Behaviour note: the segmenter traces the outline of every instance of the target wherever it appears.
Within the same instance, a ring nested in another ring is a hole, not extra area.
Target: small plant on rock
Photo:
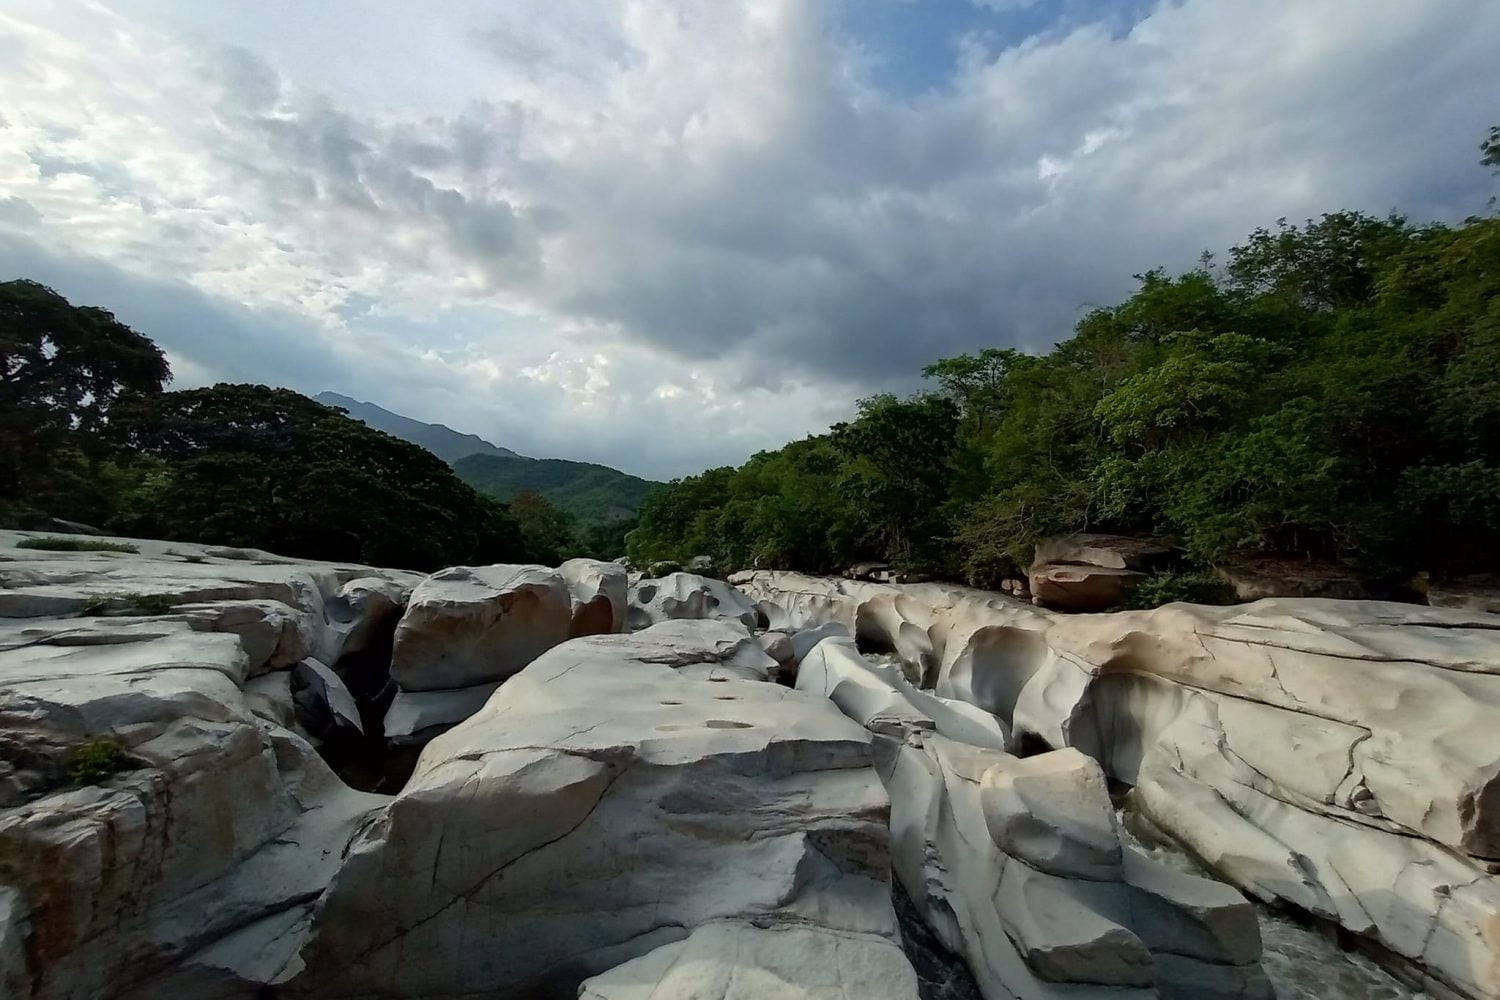
[[[116,614],[163,615],[168,613],[179,603],[176,595],[130,592],[121,594],[107,595],[93,595],[90,599],[80,610],[81,616],[94,617]]]
[[[82,537],[43,536],[23,538],[15,544],[17,548],[36,550],[84,552],[82,551],[94,551],[128,553],[138,553],[139,549],[133,544]]]
[[[65,771],[70,782],[79,785],[98,785],[112,775],[128,768],[131,762],[124,750],[111,735],[99,735],[91,738],[74,750],[68,760]]]
[[[1213,571],[1154,572],[1136,583],[1127,593],[1123,605],[1127,609],[1149,610],[1168,603],[1181,602],[1205,605],[1225,605],[1237,603],[1237,598],[1232,588]]]

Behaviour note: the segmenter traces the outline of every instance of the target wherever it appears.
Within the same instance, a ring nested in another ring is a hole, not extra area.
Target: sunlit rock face
[[[551,649],[502,686],[479,713],[427,745],[412,781],[355,843],[322,907],[317,937],[305,953],[304,989],[316,996],[468,996],[490,991],[528,997],[575,997],[579,982],[634,959],[638,960],[590,985],[596,995],[625,996],[656,969],[686,990],[678,957],[726,974],[736,948],[775,953],[767,941],[794,940],[814,953],[845,940],[861,955],[914,981],[899,951],[890,900],[887,797],[870,762],[870,735],[823,698],[765,682],[775,664],[739,623],[695,620],[662,623],[632,635],[582,638]],[[810,970],[771,970],[766,975],[802,976]],[[836,973],[834,981],[861,982],[854,974]]]
[[[1224,877],[1255,897],[1289,903],[1378,943],[1390,965],[1440,991],[1475,997],[1500,997],[1500,883],[1491,872],[1500,851],[1500,617],[1474,611],[1321,599],[1274,599],[1225,608],[1171,605],[1149,612],[1063,616],[993,595],[933,585],[895,586],[757,572],[735,578],[774,627],[789,629],[841,621],[867,646],[893,650],[930,680],[935,694],[992,712],[1005,727],[1014,753],[1073,746],[1096,760],[1109,777],[1132,785],[1135,808]]]
[[[541,654],[569,638],[621,631],[626,611],[626,573],[620,565],[577,558],[556,569],[532,565],[501,565],[448,568],[425,578],[415,588],[395,632],[390,668],[396,691],[383,723],[386,737],[396,743],[418,745],[476,712],[496,689]]]
[[[828,638],[819,643],[803,661],[797,679],[799,689],[821,693],[877,735],[877,761],[890,797],[895,870],[927,923],[950,949],[964,956],[980,991],[989,1000],[1080,996],[1269,998],[1270,986],[1258,964],[1261,949],[1255,914],[1245,898],[1228,886],[1171,870],[1123,843],[1099,764],[1068,748],[1022,759],[1003,751],[1008,735],[996,718],[960,701],[951,701],[914,689],[892,666],[870,663],[848,639]]]
[[[675,572],[660,578],[640,578],[630,586],[627,624],[630,629],[639,629],[664,621],[684,619],[700,619],[736,621],[748,628],[757,627],[757,615],[753,605],[740,591],[720,580],[684,572]]]
[[[1255,925],[1238,891],[1159,866],[1117,830],[1104,779],[1131,783],[1135,810],[1251,896],[1287,902],[1365,936],[1446,995],[1494,997],[1495,903],[1496,619],[1479,613],[1319,600],[1064,617],[997,595],[927,584],[903,587],[758,574],[735,586],[687,575],[647,594],[614,564],[469,568],[430,575],[286,559],[262,552],[139,540],[137,553],[29,551],[0,534],[0,995],[42,1000],[481,997],[914,998],[940,975],[987,998],[1263,997]],[[924,936],[920,988],[891,905],[897,879],[905,927]]]
[[[291,675],[302,671],[302,708],[326,710],[330,726],[358,724],[330,667],[389,626],[419,575],[284,559],[257,552],[141,540],[138,553],[48,552],[13,548],[18,534],[0,533],[0,750],[0,992],[9,997],[74,998],[243,995],[289,977],[316,902],[341,862],[340,849],[386,799],[346,788],[298,731]],[[76,781],[80,760],[97,766],[88,783]]]

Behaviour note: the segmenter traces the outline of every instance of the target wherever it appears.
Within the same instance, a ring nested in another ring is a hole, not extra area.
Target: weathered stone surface
[[[1287,901],[1367,938],[1406,967],[1419,969],[1450,994],[1500,997],[1500,880],[1491,874],[1500,846],[1500,619],[1485,613],[1373,602],[1286,598],[1221,609],[1176,604],[1152,611],[1064,617],[959,588],[883,586],[778,574],[752,574],[736,579],[775,625],[793,629],[831,620],[858,623],[862,636],[912,658],[936,684],[936,693],[993,711],[1008,727],[1013,750],[1074,746],[1098,760],[1110,777],[1135,785],[1135,806],[1224,877],[1260,899]]]
[[[757,626],[757,613],[751,602],[735,588],[719,580],[678,571],[658,579],[644,578],[636,581],[630,591],[627,624],[630,629],[639,629],[664,621],[680,619],[720,619],[738,622],[748,628]]]
[[[1033,565],[1052,564],[1079,565],[1121,570],[1146,571],[1158,567],[1172,558],[1174,551],[1171,547],[1149,538],[1095,533],[1075,533],[1045,538],[1039,541],[1034,550]]]
[[[0,626],[0,995],[55,1000],[164,996],[252,996],[296,959],[313,908],[353,831],[385,800],[345,788],[306,742],[292,731],[291,665],[321,649],[337,651],[361,616],[330,613],[342,589],[360,578],[400,598],[415,578],[410,574],[306,562],[185,544],[135,540],[139,553],[53,552],[13,548],[18,534],[0,531]],[[75,750],[107,738],[119,745],[121,770],[90,787],[69,785],[66,765]],[[132,608],[138,613],[121,617],[77,616]],[[142,603],[167,613],[143,615]]]
[[[1124,536],[1079,533],[1042,539],[1036,547],[1031,568],[1027,572],[1030,593],[1035,603],[1071,611],[1094,612],[1107,610],[1120,604],[1128,588],[1146,571],[1171,559],[1174,550],[1153,540]]]
[[[762,928],[743,921],[717,921],[697,927],[685,940],[671,943],[584,982],[578,1000],[853,1000],[913,1000],[917,995],[917,978],[899,946],[885,936],[834,931],[822,928],[785,925]]]
[[[124,749],[124,770],[95,787],[32,787],[30,800],[0,810],[0,874],[29,917],[24,971],[5,970],[4,977],[23,976],[31,985],[25,995],[66,1000],[126,995],[146,982],[161,969],[191,963],[194,954],[263,920],[297,911],[305,919],[338,864],[339,847],[381,799],[346,789],[300,737],[255,717],[241,691],[248,660],[237,635],[195,632],[180,620],[149,623],[75,619],[66,629],[47,629],[45,623],[6,624],[0,660],[0,711],[24,714],[57,745],[72,748],[107,733]],[[15,632],[31,632],[30,644],[13,642]],[[281,941],[293,954],[300,937]]]
[[[983,811],[990,834],[1000,849],[1036,870],[1062,876],[1105,880],[1115,878],[1123,863],[1120,841],[1113,810],[1098,807],[1109,800],[1102,773],[1097,764],[1075,750],[1065,749],[992,768],[981,780]]]
[[[555,571],[539,566],[497,566],[447,568],[423,580],[414,590],[396,630],[390,674],[403,691],[451,689],[496,682],[513,675],[545,651],[570,637],[573,621],[571,591]]]
[[[308,658],[299,663],[291,672],[290,687],[296,720],[302,730],[320,740],[333,737],[344,730],[363,735],[363,728],[357,703],[339,676],[331,669],[316,659]]]
[[[1122,992],[1123,996],[1158,996],[1191,984],[1178,965],[1156,963],[1154,952],[1188,952],[1209,969],[1234,966],[1241,988],[1224,996],[1270,997],[1266,979],[1258,972],[1259,936],[1252,910],[1234,889],[1186,876],[1187,883],[1171,880],[1141,854],[1126,860],[1099,764],[1074,750],[1065,750],[1021,760],[1004,752],[1004,729],[990,716],[987,728],[975,718],[986,713],[913,689],[893,666],[865,661],[848,639],[829,638],[815,646],[798,673],[798,689],[819,692],[878,735],[876,756],[891,799],[896,871],[916,907],[947,947],[966,957],[980,992],[987,998],[1079,996],[1080,983]],[[1228,942],[1202,932],[1205,923],[1227,932]]]
[[[1096,612],[1110,610],[1122,602],[1130,586],[1144,575],[1132,570],[1090,566],[1053,564],[1032,565],[1028,573],[1030,593],[1034,602],[1045,606],[1078,612]]]
[[[430,691],[397,691],[384,718],[383,733],[388,740],[399,745],[423,745],[435,736],[477,712],[499,686],[501,681],[462,688]]]
[[[774,664],[742,627],[721,621],[674,621],[632,635],[581,638],[549,651],[501,687],[479,713],[427,745],[411,782],[355,844],[324,902],[298,987],[311,995],[413,997],[487,995],[572,998],[581,982],[719,919],[746,921],[766,930],[793,927],[896,939],[889,896],[885,793],[870,765],[869,735],[824,700],[760,680]]]
[[[557,570],[570,590],[572,613],[571,637],[624,632],[629,598],[626,568],[617,563],[580,558],[564,562]]]

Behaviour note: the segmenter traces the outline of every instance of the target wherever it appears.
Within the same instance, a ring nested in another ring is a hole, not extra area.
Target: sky
[[[178,388],[231,380],[344,393],[532,455],[599,462],[658,479],[742,460],[847,418],[862,395],[917,391],[924,363],[993,345],[1045,351],[1091,309],[1121,300],[1143,270],[1191,268],[1205,249],[1221,253],[1259,226],[1345,208],[1451,222],[1485,211],[1498,181],[1478,165],[1478,144],[1500,116],[1500,4],[1490,0],[744,0],[429,0],[425,2],[266,0],[7,0],[0,8],[0,279],[31,277],[82,304],[102,305],[167,350]]]

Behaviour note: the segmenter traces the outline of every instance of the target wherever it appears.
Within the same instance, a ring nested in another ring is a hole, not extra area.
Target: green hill
[[[536,492],[585,523],[597,523],[628,518],[634,514],[650,490],[658,484],[600,465],[557,459],[535,459],[474,453],[451,463],[459,478],[478,490],[508,501],[517,492],[530,491]]]

